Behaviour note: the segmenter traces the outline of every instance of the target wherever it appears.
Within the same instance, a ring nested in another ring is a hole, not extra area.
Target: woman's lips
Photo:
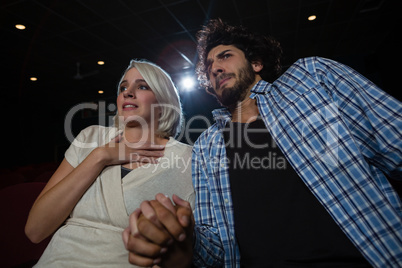
[[[133,110],[137,108],[138,108],[138,106],[134,104],[130,103],[126,103],[128,104],[123,104],[123,110]]]

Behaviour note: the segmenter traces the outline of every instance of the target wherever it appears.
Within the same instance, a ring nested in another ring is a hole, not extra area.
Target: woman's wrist
[[[108,154],[105,149],[104,147],[98,147],[93,150],[90,155],[94,158],[94,161],[98,163],[104,165],[102,166],[106,166],[110,165],[110,160]]]

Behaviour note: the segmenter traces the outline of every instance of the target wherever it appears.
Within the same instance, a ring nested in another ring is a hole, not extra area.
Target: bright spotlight
[[[190,90],[194,89],[195,83],[194,79],[190,77],[186,77],[182,79],[181,84],[184,90],[188,91],[192,91]]]
[[[310,21],[313,21],[317,18],[316,15],[312,15],[308,17],[309,22]]]
[[[15,27],[20,30],[22,30],[26,29],[26,26],[21,24],[16,24]]]

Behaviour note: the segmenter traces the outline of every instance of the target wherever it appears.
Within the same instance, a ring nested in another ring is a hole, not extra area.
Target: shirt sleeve
[[[340,63],[330,60],[316,57],[312,58],[313,66],[317,81],[325,88],[332,99],[337,106],[345,123],[353,134],[354,138],[367,161],[381,170],[390,177],[395,179],[402,180],[402,103],[382,90],[366,78],[351,68]]]
[[[80,131],[80,132],[75,138],[65,153],[65,158],[74,168],[78,166],[86,157],[93,149],[99,146],[98,139],[92,140],[94,136],[96,139],[99,135],[99,130],[97,126],[90,126]]]
[[[205,163],[201,154],[197,142],[194,146],[192,158],[192,171],[193,183],[196,195],[194,215],[195,219],[194,236],[194,248],[193,265],[196,267],[222,267],[223,265],[224,252],[218,230],[214,211],[213,204],[207,183],[207,179]]]
[[[75,138],[73,142],[71,143],[69,147],[66,151],[65,154],[65,158],[69,164],[71,164],[74,168],[78,166],[80,162],[80,154],[81,148],[80,143],[83,143],[85,139],[85,132],[82,130]]]

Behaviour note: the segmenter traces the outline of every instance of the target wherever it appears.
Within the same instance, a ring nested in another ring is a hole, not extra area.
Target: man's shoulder
[[[215,134],[220,131],[217,122],[216,122],[213,124],[203,132],[201,134],[197,140],[208,140],[217,135]]]
[[[337,66],[343,65],[333,60],[321,57],[315,56],[309,57],[301,58],[296,61],[277,79],[276,83],[288,83],[289,81],[311,78],[316,79],[317,75],[321,73],[326,73],[329,69],[333,69],[336,65]]]
[[[309,57],[301,58],[294,62],[292,66],[290,67],[295,67],[308,69],[312,70],[317,68],[317,67],[330,65],[339,64],[337,61],[330,59],[322,57],[316,56],[313,56]]]
[[[205,148],[205,146],[212,145],[216,142],[216,138],[221,132],[221,131],[218,126],[218,123],[214,122],[216,123],[213,124],[203,132],[202,132],[198,138],[195,142],[193,148],[195,149],[199,149],[200,147]]]

